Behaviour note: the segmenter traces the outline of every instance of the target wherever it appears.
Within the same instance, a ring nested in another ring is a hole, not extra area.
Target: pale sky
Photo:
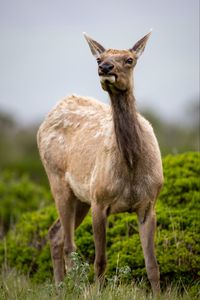
[[[169,120],[174,120],[183,118],[185,107],[189,107],[191,101],[199,98],[199,0],[108,0],[97,1],[93,0],[72,0],[0,0],[0,109],[14,114],[17,119],[25,124],[40,120],[48,113],[58,100],[72,93],[94,97],[101,101],[108,102],[108,96],[101,88],[97,72],[97,65],[82,35],[84,31],[108,48],[124,49],[129,48],[152,28],[153,32],[144,53],[139,60],[134,72],[135,93],[139,109],[147,107]]]

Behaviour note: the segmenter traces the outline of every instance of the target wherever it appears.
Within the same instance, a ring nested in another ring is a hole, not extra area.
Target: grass
[[[100,289],[97,283],[95,284],[91,284],[88,278],[89,270],[89,266],[87,263],[83,263],[77,253],[73,253],[72,258],[73,266],[66,276],[64,281],[56,288],[52,282],[46,282],[42,284],[34,283],[29,277],[19,273],[19,272],[14,269],[9,269],[8,267],[2,268],[0,276],[0,300],[33,300],[37,299],[48,300],[154,300],[152,299],[161,300],[183,300],[200,299],[200,293],[198,293],[198,283],[192,286],[186,288],[183,284],[169,286],[159,297],[154,298],[148,288],[148,284],[146,282],[142,281],[135,284],[130,284],[128,279],[130,274],[128,267],[118,268],[114,277],[107,280],[104,288]]]
[[[2,267],[0,275],[0,300],[33,300],[37,299],[48,300],[154,300],[183,300],[200,299],[199,287],[198,283],[192,286],[185,287],[182,283],[169,286],[167,288],[160,296],[154,297],[149,289],[149,284],[143,280],[139,282],[130,284],[130,268],[126,266],[121,268],[117,266],[115,276],[112,278],[107,279],[104,287],[100,289],[98,284],[96,283],[91,284],[89,278],[90,269],[89,264],[82,261],[78,253],[74,252],[71,257],[74,266],[71,269],[66,275],[64,280],[57,288],[52,282],[48,281],[41,284],[34,282],[28,275],[20,274],[20,272],[14,269],[10,269],[6,264]]]
[[[146,293],[145,288],[142,288],[143,283],[139,284],[136,286],[121,284],[116,285],[114,282],[108,284],[105,288],[100,291],[97,284],[88,284],[80,285],[79,287],[75,284],[73,288],[69,288],[68,284],[66,282],[62,283],[57,290],[54,285],[51,283],[38,284],[31,282],[31,280],[25,276],[21,275],[14,270],[1,274],[0,283],[0,299],[3,300],[33,300],[37,299],[48,300],[77,300],[79,299],[92,300],[146,300],[155,299],[150,293]],[[160,296],[156,298],[156,299],[161,300],[184,300],[199,299],[197,295],[192,295],[186,288],[182,294],[180,294],[178,286],[173,286],[175,287],[170,287]]]

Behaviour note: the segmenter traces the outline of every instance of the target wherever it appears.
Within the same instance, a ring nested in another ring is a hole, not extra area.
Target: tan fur
[[[115,82],[107,80],[101,82],[103,88],[109,93],[111,100],[111,106],[99,102],[93,99],[74,95],[68,97],[59,102],[47,117],[40,127],[37,138],[41,158],[48,176],[51,188],[59,214],[60,218],[50,229],[50,239],[55,279],[57,283],[62,280],[64,275],[62,261],[62,249],[64,249],[66,267],[70,268],[70,252],[75,251],[74,236],[74,230],[82,221],[91,206],[93,219],[93,227],[96,253],[95,260],[95,270],[97,278],[103,278],[106,264],[105,246],[106,242],[106,220],[108,213],[114,213],[126,211],[137,213],[139,221],[140,233],[148,275],[154,292],[159,292],[159,272],[154,252],[155,215],[154,210],[155,202],[163,181],[161,157],[157,141],[152,128],[148,121],[136,112],[132,90],[132,72],[138,57],[137,49],[141,52],[145,46],[148,36],[144,37],[134,50],[106,50],[98,43],[87,36],[86,38],[93,53],[96,57],[101,59],[101,64],[114,64],[112,72],[116,78]],[[123,124],[118,128],[116,123],[121,121],[116,114],[115,101],[120,95],[122,101],[127,102],[124,112],[120,112],[122,119],[128,114],[137,130],[131,137],[130,146],[129,139],[132,131],[131,126],[127,127],[127,135],[130,151],[126,153],[126,147],[122,144],[123,138]],[[128,57],[132,57],[133,61],[131,66],[125,63]],[[138,159],[134,160],[134,150],[136,149]],[[118,133],[120,135],[119,142],[116,141]],[[133,111],[133,114],[129,114],[129,110]]]

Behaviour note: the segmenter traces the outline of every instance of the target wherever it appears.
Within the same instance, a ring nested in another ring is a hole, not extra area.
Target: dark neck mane
[[[137,119],[137,115],[135,105],[135,99],[132,93],[125,91],[119,91],[115,92],[109,91],[112,106],[114,126],[117,144],[120,152],[127,165],[130,170],[135,170],[139,159],[141,155],[141,129],[139,123]]]

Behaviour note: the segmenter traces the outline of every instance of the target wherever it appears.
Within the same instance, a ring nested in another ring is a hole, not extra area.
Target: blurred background
[[[1,43],[0,52],[0,169],[15,170],[20,174],[27,172],[33,179],[42,183],[47,183],[38,155],[36,143],[36,132],[40,123],[58,100],[72,93],[94,97],[104,102],[109,102],[107,94],[101,89],[97,73],[96,61],[92,56],[82,34],[83,30],[107,48],[116,48],[120,49],[129,48],[152,28],[153,32],[148,44],[135,69],[135,92],[139,111],[147,117],[153,125],[161,147],[162,155],[195,150],[199,150],[199,0],[193,0],[150,0],[99,1],[35,0],[0,0],[0,39]]]

